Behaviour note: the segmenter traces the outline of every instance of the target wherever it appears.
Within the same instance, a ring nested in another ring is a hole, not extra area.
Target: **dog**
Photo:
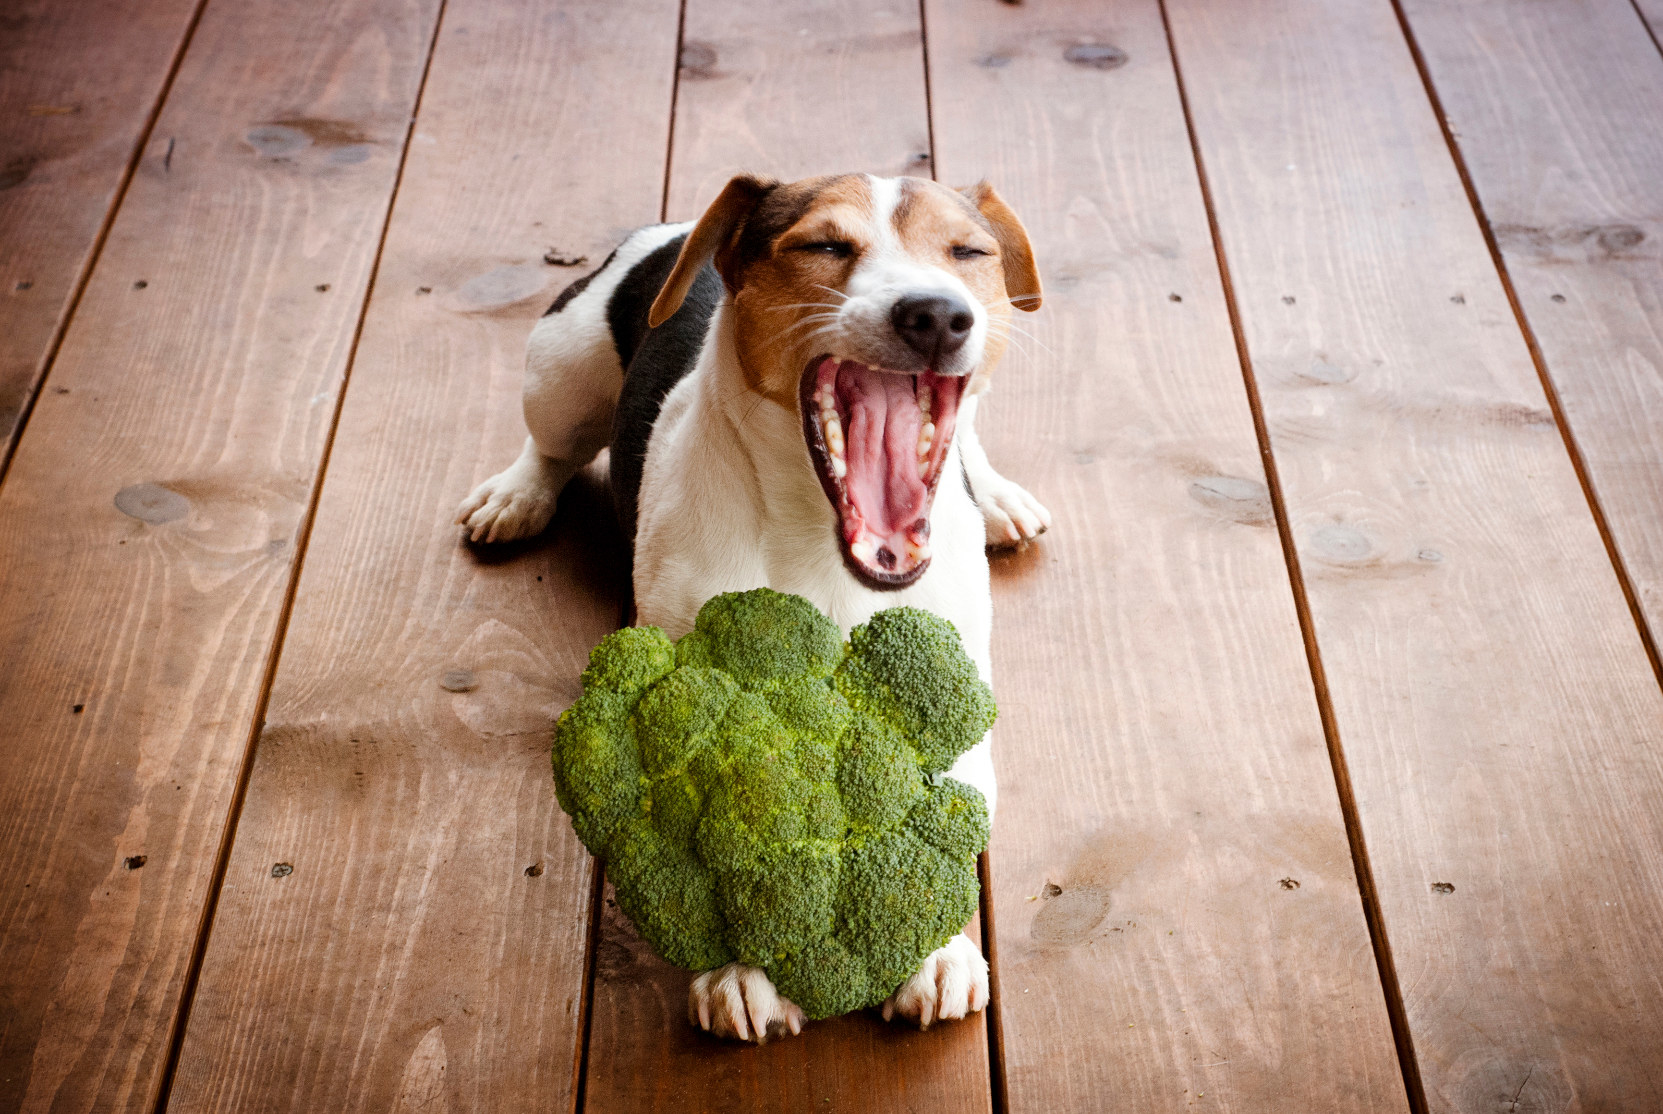
[[[1028,235],[1013,211],[986,182],[958,192],[926,179],[848,174],[784,183],[746,175],[733,178],[697,222],[646,226],[630,234],[597,270],[567,287],[530,334],[523,402],[529,437],[517,462],[482,483],[458,506],[457,519],[474,543],[501,543],[543,531],[566,482],[604,448],[610,448],[610,486],[621,527],[632,540],[636,622],[658,626],[674,639],[690,629],[702,604],[717,593],[763,586],[807,597],[847,632],[883,608],[907,604],[952,620],[984,680],[991,682],[989,547],[1024,543],[1051,525],[1044,506],[992,468],[974,432],[974,413],[1009,340],[1013,310],[1038,310],[1042,291]],[[689,1019],[715,1035],[760,1041],[802,1028],[802,1013],[778,994],[762,970],[737,963],[695,976],[689,994]],[[988,965],[962,933],[932,955],[884,1005],[883,1015],[929,1024],[974,1013],[988,1002]],[[982,739],[948,771],[997,803],[990,738]]]

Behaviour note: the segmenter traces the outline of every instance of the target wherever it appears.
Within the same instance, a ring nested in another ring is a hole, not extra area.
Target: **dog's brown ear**
[[[715,254],[734,237],[744,219],[778,182],[741,174],[731,179],[701,217],[688,235],[672,270],[649,312],[648,325],[655,328],[671,317],[681,306],[698,273]]]
[[[1000,248],[1007,294],[1015,308],[1031,312],[1039,309],[1042,301],[1042,290],[1032,248],[1024,226],[1014,212],[985,179],[961,191],[990,223]]]

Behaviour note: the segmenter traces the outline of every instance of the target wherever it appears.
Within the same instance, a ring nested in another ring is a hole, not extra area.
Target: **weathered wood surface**
[[[1663,698],[1397,20],[1388,5],[1171,0],[1168,9],[1307,589],[1309,603],[1431,1110],[1648,1110],[1663,1060],[1663,772]]]
[[[1158,6],[1142,0],[1015,6],[932,0],[927,7],[937,163],[943,180],[960,184],[987,175],[1028,222],[1046,283],[1045,307],[1015,323],[1034,334],[1000,375],[978,422],[993,460],[1050,506],[1056,525],[1029,550],[995,562],[996,762],[1002,791],[991,851],[1004,1061],[1011,1111],[1183,1110],[1191,1102],[1235,1110],[1404,1110],[1405,1096],[1186,128]]]
[[[13,0],[0,15],[0,339],[0,471],[54,347],[194,17],[200,0],[155,0],[138,5],[124,0]]]
[[[929,127],[922,62],[922,34],[918,10],[911,4],[888,4],[872,0],[791,0],[763,5],[687,0],[666,214],[669,220],[694,219],[734,173],[765,173],[788,180],[826,173],[854,171],[930,176]]]
[[[0,1108],[28,1110],[149,1110],[156,1093],[260,699],[301,533],[385,218],[437,4],[400,0],[224,0],[204,14],[0,495],[0,722],[6,756],[0,778]]]
[[[386,222],[440,0],[211,0],[117,214],[108,216],[194,14],[193,0],[22,2],[0,19],[0,443],[63,335],[0,501],[0,1110],[154,1110],[218,868],[226,872],[167,1106],[181,1110],[795,1110],[1400,1109],[1406,1104],[1308,669],[1157,3],[739,5],[689,0],[676,86],[677,0],[449,0],[390,229]],[[686,975],[654,959],[612,908],[590,909],[595,873],[551,796],[545,730],[628,591],[594,478],[570,492],[546,537],[491,555],[459,546],[451,506],[518,450],[520,354],[532,319],[575,272],[540,263],[547,248],[597,258],[632,224],[693,217],[731,173],[932,172],[926,72],[941,176],[954,185],[988,175],[1031,225],[1048,288],[979,422],[997,464],[1051,505],[1054,532],[995,565],[1000,814],[993,855],[995,1009],[923,1034],[856,1015],[757,1050],[710,1041],[685,1025]],[[1337,726],[1431,1110],[1648,1110],[1663,1045],[1663,696],[1390,3],[1167,0]],[[1659,215],[1663,64],[1659,2],[1402,3],[1642,611],[1659,628]],[[266,718],[228,864],[225,827],[260,716]],[[329,453],[315,530],[307,510]]]
[[[848,170],[929,172],[927,163],[908,163],[929,146],[918,10],[850,0],[833,8],[802,2],[745,8],[706,0],[689,0],[668,192],[670,219],[692,219],[735,171],[750,171],[790,178]],[[586,1086],[586,1108],[595,1111],[821,1111],[988,1110],[991,1099],[985,1015],[919,1032],[864,1014],[811,1024],[801,1036],[753,1049],[726,1045],[688,1027],[685,1008],[689,975],[655,958],[623,917],[610,907],[601,924]]]
[[[450,515],[473,484],[512,462],[526,434],[518,400],[526,335],[557,289],[586,270],[545,264],[550,247],[599,261],[627,228],[656,219],[662,188],[677,15],[675,1],[449,0],[351,379],[178,1070],[170,1111],[511,1111],[571,1108],[580,1052],[593,867],[554,798],[548,755],[551,717],[573,700],[589,648],[619,623],[627,582],[608,503],[591,485],[569,491],[547,536],[497,553],[469,550]]]
[[[1663,58],[1628,0],[1589,3],[1557,0],[1520,7],[1478,2],[1412,3],[1404,8],[1542,357],[1653,641],[1663,632],[1663,259]]]

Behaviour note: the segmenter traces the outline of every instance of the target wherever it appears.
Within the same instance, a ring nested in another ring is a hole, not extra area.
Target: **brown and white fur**
[[[456,516],[474,541],[503,542],[542,531],[563,485],[610,442],[615,495],[633,540],[636,619],[677,637],[689,630],[702,603],[720,592],[765,586],[806,596],[847,631],[886,607],[911,604],[951,619],[985,680],[991,681],[989,569],[984,546],[1022,543],[1048,527],[1049,513],[1025,491],[993,470],[973,431],[975,409],[1006,346],[1012,308],[1038,309],[1040,286],[1027,235],[1009,207],[985,184],[957,192],[924,179],[841,175],[788,184],[736,177],[695,225],[655,225],[633,232],[601,269],[566,292],[529,337],[524,399],[529,438],[518,462],[476,487]],[[801,1027],[802,1015],[757,968],[734,963],[693,979],[689,1018],[718,1035],[756,1040]],[[962,933],[932,955],[883,1008],[923,1025],[980,1010],[987,1002],[987,965]],[[997,803],[989,738],[982,739],[949,772]],[[693,339],[685,357],[664,354],[677,327]],[[631,444],[639,489],[617,491],[629,471]],[[644,385],[654,376],[669,389],[660,405]]]

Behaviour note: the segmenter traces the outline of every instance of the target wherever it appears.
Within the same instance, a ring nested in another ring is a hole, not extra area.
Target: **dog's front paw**
[[[927,956],[918,971],[883,1004],[884,1020],[891,1020],[898,1015],[926,1029],[936,1020],[959,1019],[984,1008],[989,1000],[988,965],[978,948],[964,934],[952,938],[946,945]]]
[[[1001,476],[993,475],[978,484],[973,484],[975,501],[983,513],[987,545],[995,548],[1019,545],[1045,532],[1051,525],[1051,513],[1021,486]]]
[[[501,543],[532,536],[543,531],[553,514],[559,492],[549,481],[544,469],[517,464],[483,482],[458,506],[455,521],[466,528],[472,542]]]
[[[694,978],[690,987],[688,1007],[689,1021],[715,1036],[762,1043],[773,1037],[800,1034],[805,1020],[801,1008],[779,995],[763,969],[740,963],[732,963],[718,969],[704,972]]]

